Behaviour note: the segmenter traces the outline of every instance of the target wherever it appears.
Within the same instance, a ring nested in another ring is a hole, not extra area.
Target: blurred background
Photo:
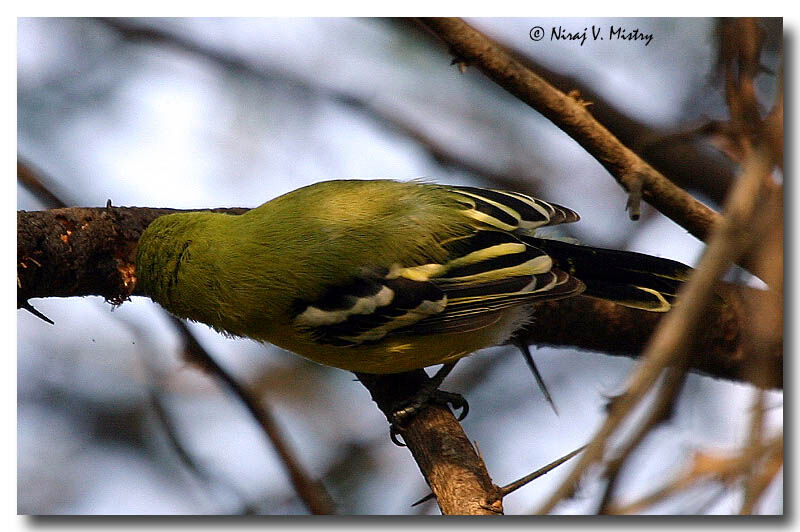
[[[683,229],[645,205],[642,219],[632,223],[624,210],[626,195],[600,164],[560,130],[470,67],[461,74],[444,47],[416,23],[397,19],[94,19],[22,18],[18,20],[18,153],[57,197],[70,206],[116,205],[183,208],[252,207],[303,185],[336,178],[424,178],[444,183],[512,188],[569,206],[580,213],[583,221],[556,232],[592,245],[640,251],[695,264],[704,247]],[[182,337],[157,304],[138,296],[116,308],[92,297],[32,301],[55,325],[18,311],[18,512],[25,514],[306,514],[271,444],[238,399],[206,372],[187,361]],[[703,201],[717,208],[736,170],[713,139],[694,134],[701,125],[727,116],[718,63],[717,19],[512,19],[467,19],[565,90],[578,89],[594,114],[615,133]],[[429,491],[408,451],[389,442],[386,420],[351,373],[314,364],[270,345],[222,337],[203,325],[188,326],[214,358],[270,408],[297,460],[329,490],[341,514],[439,513],[434,502],[408,507]],[[462,361],[444,387],[465,394],[472,408],[463,428],[477,444],[495,483],[506,484],[586,443],[602,420],[608,397],[621,391],[633,360],[567,349],[540,348],[533,353],[561,414],[552,413],[521,357],[511,348],[491,348]],[[735,451],[746,442],[753,387],[690,374],[673,420],[652,433],[620,479],[619,493],[625,501],[649,492],[654,482],[679,474],[695,450]],[[743,498],[737,485],[687,491],[647,511],[654,513],[732,513]],[[532,27],[581,29],[611,23],[653,34],[653,41],[560,42],[530,39]],[[506,514],[528,513],[541,504],[572,466],[565,465],[505,499]],[[602,484],[590,477],[556,513],[593,513]],[[762,21],[767,34],[763,63],[777,68],[782,29],[779,19]],[[756,511],[769,514],[783,512],[781,476]],[[23,186],[17,186],[17,209],[37,210],[51,207]],[[770,429],[782,427],[782,393],[768,394]],[[761,75],[757,87],[764,102],[775,96],[776,76]]]

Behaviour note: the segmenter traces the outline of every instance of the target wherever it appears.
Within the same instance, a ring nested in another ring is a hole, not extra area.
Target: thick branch
[[[100,295],[113,302],[120,302],[131,295],[136,295],[134,261],[135,246],[141,233],[154,218],[175,210],[132,207],[111,207],[107,208],[70,208],[18,213],[18,304],[31,298]],[[541,305],[536,313],[537,318],[524,334],[529,343],[540,345],[568,346],[635,358],[641,351],[661,315],[628,309],[607,302],[580,297]],[[750,380],[741,355],[740,334],[745,319],[740,302],[746,291],[732,288],[722,295],[725,303],[707,317],[709,324],[700,334],[697,348],[693,351],[691,369],[719,378],[738,380]],[[782,357],[774,361],[776,379],[768,386],[782,387]],[[219,209],[220,212],[241,213],[247,209]]]
[[[17,211],[17,268],[18,304],[32,298],[98,295],[118,304],[135,292],[135,279],[134,255],[139,236],[156,217],[178,211],[174,209],[160,209],[110,206],[105,208],[67,208],[28,212]],[[218,212],[242,213],[248,209],[217,209]]]

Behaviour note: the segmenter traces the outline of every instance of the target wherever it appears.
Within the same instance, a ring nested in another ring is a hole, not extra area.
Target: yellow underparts
[[[523,306],[488,313],[475,330],[439,334],[410,336],[390,335],[378,342],[355,346],[335,346],[316,343],[310,338],[291,333],[263,339],[287,350],[319,363],[352,371],[382,374],[403,372],[456,360],[480,349],[504,342],[527,317],[530,310]]]

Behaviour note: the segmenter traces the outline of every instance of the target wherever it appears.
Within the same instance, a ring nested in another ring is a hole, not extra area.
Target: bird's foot
[[[410,400],[405,402],[391,413],[390,434],[391,439],[397,446],[405,446],[398,438],[408,421],[416,415],[429,404],[434,404],[451,407],[455,410],[460,410],[457,420],[461,421],[466,417],[469,411],[469,405],[465,398],[459,394],[436,389],[433,390],[423,389]]]
[[[393,408],[390,417],[390,436],[393,442],[400,446],[404,445],[397,438],[401,433],[408,421],[416,415],[428,404],[435,404],[451,407],[455,410],[461,410],[457,420],[462,421],[469,412],[468,402],[460,394],[444,391],[438,388],[443,380],[453,369],[455,362],[445,365],[411,398],[400,403]]]

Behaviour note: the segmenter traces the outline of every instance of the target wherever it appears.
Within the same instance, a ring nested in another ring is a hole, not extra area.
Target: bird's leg
[[[459,417],[460,421],[468,414],[468,405],[465,399],[459,394],[439,390],[440,385],[453,369],[457,362],[451,362],[443,365],[431,379],[411,398],[405,401],[395,409],[392,415],[393,419],[393,423],[402,424],[419,411],[423,405],[429,402],[444,405],[450,405],[454,408],[464,410]]]
[[[402,426],[422,409],[428,403],[432,403],[451,407],[457,410],[462,410],[457,420],[462,421],[468,413],[469,406],[466,400],[459,394],[444,391],[437,389],[453,369],[457,362],[451,362],[443,365],[432,378],[422,386],[418,392],[412,397],[395,406],[390,417],[391,428],[390,433],[393,443],[403,445],[396,439]]]
[[[553,410],[558,416],[558,412],[554,402],[536,366],[528,346],[523,340],[515,339],[511,341],[521,352],[533,374],[540,389]]]

